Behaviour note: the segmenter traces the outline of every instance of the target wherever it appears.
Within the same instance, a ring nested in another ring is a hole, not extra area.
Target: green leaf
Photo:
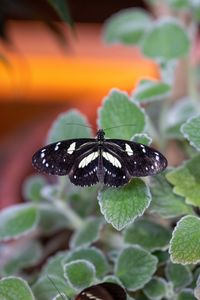
[[[0,280],[0,291],[1,299],[4,300],[35,300],[34,296],[27,282],[21,278],[16,277],[12,276],[13,277],[6,277]]]
[[[143,290],[144,294],[149,298],[147,299],[156,300],[160,300],[164,298],[166,296],[167,292],[167,284],[165,280],[159,277],[153,277],[149,283],[145,286]]]
[[[106,133],[106,137],[119,138],[130,139],[134,134],[142,132],[144,128],[145,122],[144,114],[141,110],[135,103],[131,102],[127,94],[116,89],[113,89],[105,99],[103,105],[99,111],[99,116],[98,123],[100,128],[104,128]],[[105,128],[116,127],[108,130]]]
[[[169,259],[169,255],[168,251],[164,251],[158,250],[152,253],[152,254],[157,257],[158,261],[158,266],[162,266],[166,264],[166,263]]]
[[[102,278],[108,271],[108,265],[104,255],[103,254],[100,250],[94,247],[87,248],[83,247],[85,248],[79,248],[71,252],[67,258],[65,259],[63,259],[63,264],[65,264],[69,262],[82,259],[88,261],[94,265],[96,270],[96,275],[98,278]]]
[[[177,300],[196,300],[195,296],[194,298],[193,290],[191,289],[186,289],[182,290],[179,294],[178,293]],[[197,299],[199,299],[198,297]]]
[[[69,283],[73,288],[78,290],[83,289],[89,286],[93,281],[95,277],[95,268],[93,264],[86,260],[80,259],[82,260],[78,260],[70,262],[64,265],[64,275],[67,280]]]
[[[101,211],[105,218],[107,222],[112,224],[115,229],[119,230],[123,229],[127,225],[134,221],[135,218],[142,215],[147,207],[148,207],[151,200],[151,197],[148,186],[139,178],[135,178],[135,179],[125,186],[121,188],[115,189],[117,188],[109,188],[99,192],[98,198],[100,206]]]
[[[199,262],[200,262],[200,250],[199,252],[200,246],[200,219],[195,216],[185,216],[178,222],[174,230],[170,244],[170,248],[169,251],[171,255],[171,258],[172,262],[176,263],[187,264],[195,264]]]
[[[76,231],[70,240],[70,246],[73,248],[80,246],[87,246],[93,243],[99,239],[100,235],[100,231],[102,227],[102,219],[94,217],[91,217],[86,220],[85,219],[84,225],[80,229]]]
[[[169,173],[166,171],[161,174],[158,174],[158,175],[151,178],[151,188],[152,200],[149,208],[150,212],[155,213],[163,217],[164,218],[171,218],[180,216],[185,214],[192,213],[192,207],[186,204],[183,198],[173,193],[173,189],[172,185],[167,182],[165,175]]]
[[[52,300],[67,300],[70,298],[66,298],[68,297],[63,293],[61,293],[57,294],[55,297],[54,296]]]
[[[139,247],[135,246],[131,246],[124,249],[120,254],[117,261],[116,266],[115,272],[121,281],[128,290],[133,291],[137,290],[143,287],[146,283],[150,281],[152,276],[156,270],[157,258],[149,253],[149,252]]]
[[[179,23],[175,19],[171,18],[165,18],[167,19],[162,18],[162,20],[157,21],[146,34],[143,40],[142,46],[142,50],[145,55],[149,57],[158,59],[163,60],[170,60],[179,58],[186,55],[188,53],[190,44],[188,36],[186,32]]]
[[[105,23],[104,28],[104,33],[103,31],[105,41],[109,43],[123,43],[128,45],[131,44],[135,44],[139,43],[145,32],[151,24],[151,19],[149,15],[145,10],[139,9],[130,9],[130,8],[121,11],[111,16]]]
[[[185,287],[189,285],[192,281],[192,274],[190,270],[187,266],[185,266],[178,264],[174,264],[171,262],[169,262],[166,267],[166,269],[165,271],[167,279],[172,282],[174,290],[177,292],[182,290]]]
[[[42,275],[47,275],[45,274],[52,275],[53,275],[57,277],[63,277],[63,261],[64,261],[69,257],[70,253],[69,251],[62,251],[64,252],[60,252],[53,256],[48,259],[42,271]]]
[[[197,112],[191,99],[186,98],[182,98],[184,99],[181,99],[170,108],[167,113],[166,122],[166,133],[168,138],[170,138],[183,139],[183,135],[181,133],[180,129],[182,124],[184,123]]]
[[[87,138],[91,136],[91,129],[84,126],[89,126],[89,125],[85,117],[81,113],[76,110],[71,110],[67,112],[60,114],[54,122],[48,134],[48,143],[52,143],[61,140],[79,138]]]
[[[132,96],[134,100],[139,102],[140,103],[150,103],[154,101],[163,100],[169,95],[171,87],[167,83],[155,81],[153,80],[144,80],[146,81],[141,81],[137,87],[133,92]]]
[[[173,170],[166,175],[168,181],[174,185],[174,190],[173,188],[174,193],[175,193],[182,196],[186,198],[186,202],[189,204],[200,207],[200,163],[199,165],[200,158],[200,154],[198,154],[191,159],[185,162],[179,167]]]
[[[200,151],[200,116],[196,116],[191,118],[186,122],[186,123],[182,125],[181,130],[182,133],[187,140],[189,140],[190,144],[194,147],[199,151]]]
[[[150,251],[161,250],[167,249],[169,241],[171,237],[171,231],[165,227],[157,223],[155,223],[147,219],[138,219],[125,230],[124,235],[124,239],[125,243],[132,244],[137,244],[146,249]]]
[[[38,202],[42,200],[41,190],[46,184],[47,183],[44,177],[39,175],[35,175],[37,176],[31,176],[24,182],[23,187],[23,194],[24,198],[31,201]]]
[[[43,204],[38,207],[40,217],[38,226],[42,233],[43,234],[48,235],[54,233],[59,230],[68,228],[69,227],[69,223],[65,215],[60,211],[59,211],[53,206],[47,204]]]
[[[62,20],[66,22],[72,26],[73,25],[73,21],[71,17],[69,9],[67,0],[48,0],[49,4],[53,7],[61,19]]]
[[[47,275],[40,277],[37,281],[33,286],[32,288],[35,296],[37,300],[48,300],[53,298],[57,296],[58,292],[59,291],[70,297],[75,294],[71,287],[68,284],[63,278],[64,277],[60,277],[51,275]]]
[[[7,276],[16,273],[21,269],[25,267],[30,267],[39,262],[39,261],[42,257],[42,248],[40,244],[36,241],[31,241],[26,243],[19,242],[18,244],[12,245],[14,244],[5,246],[5,252],[9,253],[9,259],[4,261],[2,264],[1,269],[1,275]]]
[[[106,282],[115,283],[123,287],[125,287],[123,285],[117,276],[113,275],[108,275],[103,278],[103,282]]]
[[[145,133],[138,133],[140,134],[136,134],[130,139],[133,141],[139,143],[144,144],[149,146],[152,142],[152,138],[150,137]]]
[[[0,240],[8,240],[13,238],[17,238],[23,235],[27,234],[35,229],[38,223],[38,213],[37,209],[33,205],[27,204],[21,204],[17,205],[6,208],[0,212]]]

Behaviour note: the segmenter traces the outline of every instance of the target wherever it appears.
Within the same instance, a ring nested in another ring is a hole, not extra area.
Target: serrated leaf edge
[[[198,117],[200,118],[200,117],[199,113],[198,115],[190,117],[186,122],[182,124],[180,130],[185,139],[186,139],[188,140],[190,145],[196,149],[198,151],[200,151],[200,147],[196,146],[195,143],[194,143],[190,140],[189,135],[185,132],[184,131],[184,127],[189,124],[192,120]]]
[[[156,264],[154,269],[152,275],[154,274],[157,268],[158,260],[158,258],[149,252],[149,251],[138,245],[134,245],[126,247],[125,247],[120,251],[119,252],[116,262],[116,263],[114,267],[114,274],[118,273],[116,272],[118,267],[119,259],[119,258],[123,252],[124,250],[132,248],[133,249],[138,249],[143,251],[147,254],[149,255],[155,260]],[[153,278],[151,278],[143,284],[139,286],[135,289],[127,288],[129,291],[133,291],[133,292],[139,289],[141,289]],[[116,276],[118,277],[117,274]]]
[[[173,240],[175,236],[176,232],[179,227],[179,226],[182,221],[191,217],[194,217],[198,219],[196,216],[190,215],[185,215],[187,216],[183,216],[177,223],[172,233],[172,237],[169,243],[169,250],[170,258],[173,263],[176,263],[184,265],[192,264],[196,264],[200,262],[200,258],[197,260],[190,262],[184,262],[177,260],[173,258],[172,250],[172,246]]]
[[[8,279],[16,279],[20,281],[21,283],[25,283],[24,284],[27,288],[30,293],[30,295],[32,298],[32,300],[36,300],[32,291],[26,280],[23,279],[23,278],[15,276],[7,276],[9,277],[4,277],[0,279],[0,282],[6,281]]]
[[[40,219],[39,213],[37,209],[37,205],[35,205],[31,203],[27,203],[23,204],[18,204],[8,207],[4,208],[0,213],[0,219],[2,214],[6,211],[10,211],[14,213],[14,212],[19,211],[24,208],[25,210],[26,206],[28,208],[35,208],[36,210],[36,219],[34,225],[30,228],[26,230],[22,233],[20,233],[14,236],[9,236],[2,238],[0,238],[0,241],[3,242],[11,240],[11,239],[14,240],[18,239],[20,237],[26,236],[28,233],[34,231],[37,227],[39,223],[39,219]]]
[[[146,209],[148,209],[149,206],[151,202],[152,198],[152,197],[149,186],[141,179],[145,185],[145,186],[147,190],[147,191],[146,195],[148,199],[148,203],[147,204],[141,212],[128,222],[125,225],[121,226],[115,226],[112,222],[108,221],[107,217],[104,215],[102,207],[102,197],[100,196],[102,191],[99,191],[97,197],[100,208],[100,210],[105,219],[107,223],[112,225],[116,230],[120,231],[130,224],[132,224],[135,220],[138,217],[142,216],[144,213]]]
[[[89,216],[91,217],[88,217],[85,221],[85,222],[89,221],[96,220],[98,221],[99,219],[99,224],[98,233],[96,237],[96,238],[91,241],[80,245],[79,247],[85,247],[89,246],[93,243],[94,243],[99,240],[100,236],[100,232],[102,229],[104,225],[103,220],[97,217]],[[82,229],[81,227],[80,231],[78,230],[74,233],[70,239],[69,243],[69,247],[72,249],[76,247],[77,247],[74,243],[77,237]]]
[[[94,265],[89,261],[85,259],[76,259],[76,260],[69,262],[63,265],[64,275],[64,277],[69,285],[73,290],[79,291],[79,290],[83,288],[81,287],[77,287],[73,286],[73,285],[70,280],[67,274],[66,273],[66,268],[69,266],[74,264],[75,263],[85,263],[85,265],[92,270],[93,276],[93,278],[94,276],[93,281],[96,275],[96,269]]]

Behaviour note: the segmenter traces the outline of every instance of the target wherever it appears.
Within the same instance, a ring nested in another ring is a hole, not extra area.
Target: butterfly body
[[[106,185],[118,187],[128,183],[132,177],[140,177],[154,175],[165,169],[167,165],[167,160],[161,153],[148,146],[130,141],[117,139],[105,139],[105,133],[101,128],[98,132],[95,139],[76,139],[60,141],[46,146],[37,151],[33,156],[32,162],[34,167],[39,171],[49,174],[62,176],[67,175],[69,176],[71,182],[80,186],[90,186],[99,182]]]

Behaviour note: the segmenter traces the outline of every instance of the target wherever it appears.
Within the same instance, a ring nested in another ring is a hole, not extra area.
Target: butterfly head
[[[97,132],[96,137],[97,141],[101,142],[102,141],[104,140],[105,132],[104,133],[103,129],[99,129]]]

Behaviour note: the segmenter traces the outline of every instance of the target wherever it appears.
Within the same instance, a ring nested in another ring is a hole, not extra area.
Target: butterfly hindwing
[[[89,151],[87,151],[83,153],[78,157],[77,158],[69,173],[69,175],[70,181],[76,185],[83,186],[90,186],[95,184],[99,181],[97,175],[98,162],[99,154],[97,145],[94,145],[96,146],[90,148]]]
[[[62,176],[63,175],[67,175],[73,167],[74,163],[79,156],[86,151],[92,147],[96,143],[94,139],[75,139],[73,140],[66,140],[57,142],[46,146],[37,151],[33,156],[32,161],[33,165],[38,171],[43,172],[49,174]]]

